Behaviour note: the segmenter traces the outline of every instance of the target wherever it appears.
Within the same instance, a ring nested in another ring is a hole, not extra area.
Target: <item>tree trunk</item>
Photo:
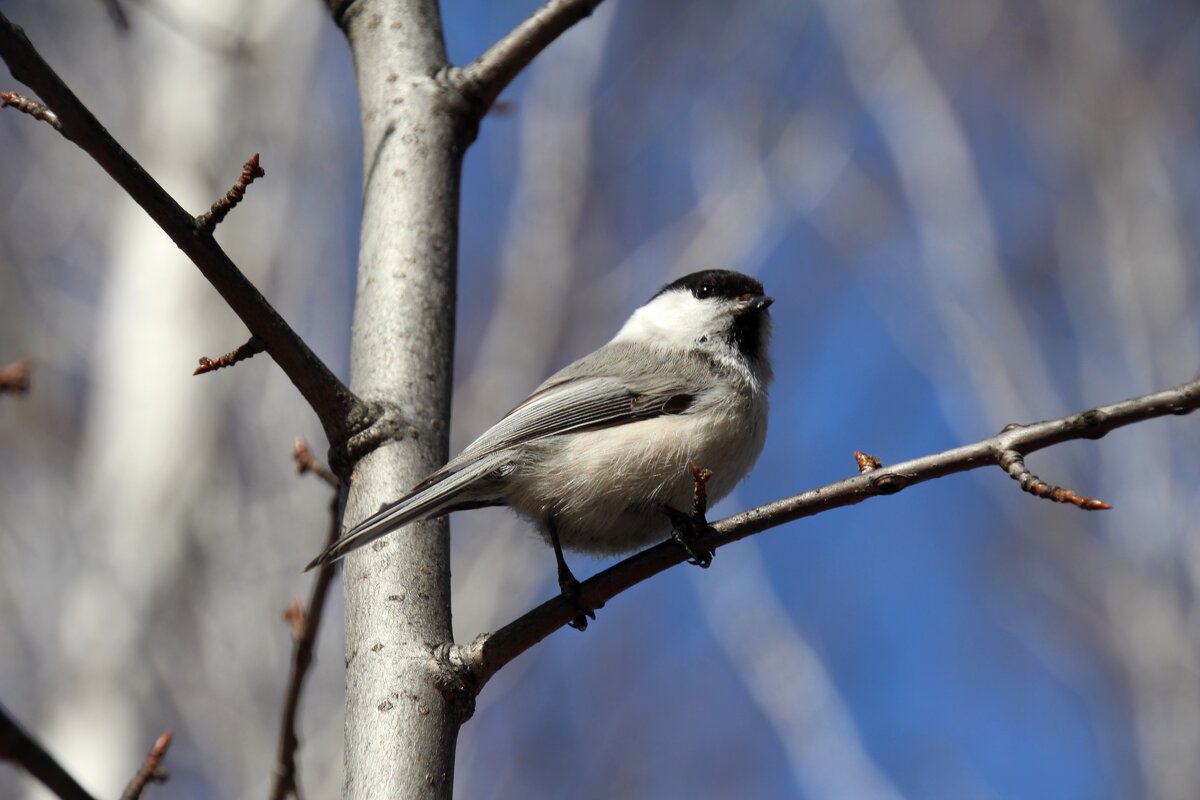
[[[351,358],[352,389],[364,399],[394,404],[400,422],[392,442],[359,461],[349,489],[345,521],[353,524],[396,496],[446,461],[455,320],[455,271],[461,161],[468,127],[444,81],[448,67],[436,0],[359,0],[340,20],[349,40],[358,79],[364,134],[364,200]],[[439,690],[437,647],[452,641],[450,600],[448,525],[444,519],[410,526],[403,536],[386,537],[348,557],[345,568],[347,694],[345,728],[345,797],[450,797],[453,785],[453,756],[462,714]]]

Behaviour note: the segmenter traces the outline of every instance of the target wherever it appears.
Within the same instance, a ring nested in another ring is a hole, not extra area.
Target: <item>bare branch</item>
[[[12,91],[0,92],[0,107],[12,107],[37,119],[42,120],[61,132],[63,127],[57,116],[45,105]]]
[[[171,743],[173,736],[172,731],[166,730],[156,741],[148,753],[144,763],[121,795],[121,800],[138,800],[146,786],[150,783],[163,783],[169,778],[161,763]]]
[[[92,796],[78,784],[72,776],[10,717],[4,708],[0,705],[0,760],[6,760],[20,765],[62,800],[93,800]]]
[[[874,470],[734,515],[714,524],[712,531],[696,539],[695,547],[711,550],[777,526],[835,508],[856,504],[872,497],[897,493],[907,487],[943,476],[1003,463],[1008,453],[1027,454],[1070,440],[1099,438],[1114,429],[1156,417],[1187,414],[1200,408],[1200,379],[1178,387],[1062,418],[1025,425],[1009,425],[993,438]],[[477,690],[499,669],[572,619],[579,611],[560,597],[554,597],[493,634],[481,634],[471,645],[451,650],[452,661],[469,672]],[[686,556],[674,541],[667,541],[631,556],[581,583],[580,599],[587,607],[599,607],[621,592],[681,562]]]
[[[245,194],[247,188],[256,178],[265,177],[265,172],[259,164],[260,153],[255,153],[246,162],[240,175],[226,195],[214,202],[210,210],[196,218],[196,225],[200,230],[211,233],[215,228],[241,200]]]
[[[569,28],[589,16],[602,0],[551,0],[490,48],[477,59],[458,73],[460,89],[478,102],[480,118],[487,113],[499,95],[524,68],[543,50]]]
[[[297,467],[297,474],[311,472],[323,480],[332,488],[338,489],[340,481],[334,473],[318,461],[312,453],[306,440],[302,437],[297,437],[294,444],[293,457]]]
[[[299,608],[298,600],[285,613],[285,620],[289,623],[294,641],[293,658],[287,686],[270,798],[274,800],[283,800],[289,796],[299,797],[296,754],[299,745],[296,724],[304,681],[312,662],[322,614],[337,565],[329,564],[321,567],[316,573],[307,609]],[[340,528],[338,497],[336,493],[330,504],[330,519],[324,547],[328,547],[337,539]],[[297,439],[296,458],[300,464],[301,445],[306,453],[307,446],[302,439]],[[334,478],[333,487],[338,486]]]
[[[23,394],[28,392],[30,387],[30,377],[32,372],[33,362],[27,358],[0,367],[0,393],[8,393]]]
[[[124,150],[43,59],[21,29],[0,13],[0,54],[16,79],[31,87],[49,106],[62,124],[61,133],[87,152],[150,216],[201,271],[253,334],[265,343],[266,349],[316,412],[331,442],[343,442],[348,419],[355,418],[355,425],[366,424],[367,407],[352,394],[285,321],[214,240],[210,232],[199,229],[195,220]]]

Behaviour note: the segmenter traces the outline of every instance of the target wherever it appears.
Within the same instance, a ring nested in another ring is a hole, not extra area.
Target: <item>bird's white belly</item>
[[[553,524],[565,549],[602,554],[625,553],[667,538],[671,525],[661,506],[691,513],[695,486],[690,463],[713,471],[706,488],[710,505],[726,495],[746,474],[762,450],[766,426],[765,403],[750,403],[743,395],[728,399],[698,416],[715,421],[709,425],[699,425],[694,414],[670,416],[556,437],[537,446],[539,453],[530,460],[540,462],[536,470],[517,469],[509,481],[506,499],[510,506],[533,520],[543,535],[548,537],[548,525]]]

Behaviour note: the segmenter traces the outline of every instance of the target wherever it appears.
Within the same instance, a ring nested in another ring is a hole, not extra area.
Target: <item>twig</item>
[[[304,437],[297,437],[294,444],[293,457],[297,467],[297,474],[311,472],[323,480],[332,488],[337,489],[340,483],[336,475],[319,461],[313,455]]]
[[[875,456],[859,451],[854,451],[854,457],[860,474],[864,474],[882,467],[882,462]]]
[[[57,116],[45,105],[15,92],[9,91],[0,92],[0,107],[12,107],[37,119],[42,120],[61,132],[62,125]]]
[[[299,745],[296,724],[304,681],[311,664],[326,598],[335,573],[335,564],[327,564],[319,568],[314,579],[307,609],[301,609],[297,600],[285,613],[294,640],[293,657],[285,696],[276,761],[273,770],[273,780],[270,795],[271,800],[282,800],[290,796],[299,797],[296,755]],[[324,547],[331,545],[338,537],[340,526],[338,495],[336,493],[330,504],[330,519]],[[298,451],[303,440],[297,440]]]
[[[1007,450],[1000,456],[999,465],[1012,477],[1018,481],[1022,490],[1039,497],[1062,503],[1069,503],[1085,510],[1110,510],[1112,505],[1100,500],[1081,496],[1072,490],[1062,487],[1050,485],[1033,474],[1026,468],[1023,454],[1016,450]]]
[[[241,361],[248,359],[265,350],[265,343],[254,335],[245,343],[234,350],[222,355],[215,359],[210,359],[206,357],[200,357],[198,365],[192,376],[196,376],[231,366]]]
[[[92,796],[45,750],[34,740],[9,716],[7,710],[0,704],[0,760],[6,760],[21,766],[53,793],[63,800],[93,800]]]
[[[130,782],[121,796],[121,800],[138,800],[146,786],[150,783],[165,783],[169,776],[161,763],[171,743],[173,735],[171,730],[166,730],[156,741],[148,753],[142,766]]]
[[[33,362],[27,358],[0,367],[0,393],[8,393],[23,394],[29,392]]]
[[[457,72],[460,90],[472,97],[478,105],[478,114],[481,119],[508,84],[543,50],[569,28],[589,16],[602,0],[550,0],[470,64]]]
[[[305,609],[301,598],[294,598],[292,602],[286,607],[281,615],[283,620],[288,624],[293,641],[298,641],[302,639],[307,629],[307,621]]]
[[[148,214],[199,269],[253,334],[264,342],[270,354],[316,412],[331,443],[344,442],[348,420],[354,420],[357,426],[367,427],[374,412],[358,399],[309,348],[212,238],[211,233],[199,230],[195,220],[121,147],[43,59],[21,29],[0,12],[0,54],[16,79],[32,88],[60,120],[62,134],[86,151]]]
[[[694,481],[693,516],[698,519],[705,519],[708,508],[707,483],[713,474],[711,470],[706,468],[701,468],[694,462],[690,462],[689,466]]]
[[[1008,426],[996,436],[950,450],[877,469],[731,516],[713,525],[714,531],[698,538],[694,546],[711,550],[779,525],[836,508],[852,505],[876,496],[894,494],[910,486],[948,475],[1002,463],[1008,453],[1027,454],[1071,440],[1100,438],[1114,429],[1152,418],[1193,413],[1200,405],[1200,379],[1176,388],[1128,400],[1059,419],[1020,426]],[[576,608],[557,596],[493,633],[481,635],[470,645],[449,649],[451,664],[467,672],[476,691],[500,668],[572,619],[578,613]],[[581,583],[580,601],[588,607],[598,607],[621,592],[683,561],[686,554],[671,540],[631,556]]]
[[[265,177],[265,172],[259,164],[260,155],[256,152],[246,162],[240,175],[226,195],[214,202],[210,210],[196,218],[196,227],[202,231],[211,233],[215,228],[241,200],[244,196],[247,188],[256,178]]]

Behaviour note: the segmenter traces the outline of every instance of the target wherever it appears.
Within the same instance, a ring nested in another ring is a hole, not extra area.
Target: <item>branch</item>
[[[314,579],[307,610],[298,609],[298,601],[285,612],[285,618],[290,625],[295,643],[286,693],[270,796],[271,800],[282,800],[290,796],[299,797],[296,758],[299,742],[296,726],[304,680],[313,661],[313,655],[326,598],[336,570],[336,564],[325,564],[318,570]],[[324,547],[329,547],[339,537],[340,524],[338,496],[336,492],[330,504],[330,520]],[[301,447],[312,458],[303,439],[297,439],[295,456],[301,472],[307,471],[301,460]],[[329,470],[319,465],[307,468],[319,475],[333,477]]]
[[[349,417],[363,417],[366,406],[348,390],[286,322],[224,252],[211,235],[124,150],[43,59],[22,31],[0,12],[0,54],[15,78],[33,89],[59,119],[63,135],[84,150],[136,201],[198,268],[253,334],[264,342],[269,353],[316,412],[331,442],[341,443]]]
[[[479,118],[483,116],[494,103],[498,96],[537,55],[569,28],[589,16],[602,0],[551,0],[490,48],[477,59],[458,73],[460,90],[474,98],[479,106]]]
[[[894,494],[905,488],[943,476],[993,465],[1012,471],[1012,453],[1019,457],[1071,440],[1101,438],[1111,430],[1156,417],[1188,414],[1200,407],[1200,379],[1176,388],[1124,401],[1063,418],[1026,425],[1010,425],[992,438],[888,467],[874,467],[861,474],[731,516],[712,525],[714,530],[696,539],[694,547],[710,550],[789,522],[833,509],[852,505],[876,496]],[[502,667],[572,619],[579,611],[558,596],[546,602],[492,634],[482,634],[470,645],[449,650],[454,665],[469,672],[476,692]],[[674,541],[667,541],[631,556],[581,583],[580,599],[586,607],[599,607],[621,592],[681,562],[687,557]],[[1082,508],[1100,508],[1076,502]],[[1050,496],[1066,503],[1074,500]]]
[[[30,387],[30,378],[32,371],[32,360],[24,359],[0,367],[0,393],[8,393],[23,394],[28,392]]]
[[[172,731],[168,730],[161,734],[148,753],[144,763],[121,795],[121,800],[138,800],[146,786],[150,783],[163,783],[167,780],[168,776],[161,763],[171,743],[173,736]]]
[[[93,800],[92,796],[78,784],[72,776],[10,717],[4,708],[0,705],[0,760],[6,760],[20,765],[58,797],[64,800]]]

